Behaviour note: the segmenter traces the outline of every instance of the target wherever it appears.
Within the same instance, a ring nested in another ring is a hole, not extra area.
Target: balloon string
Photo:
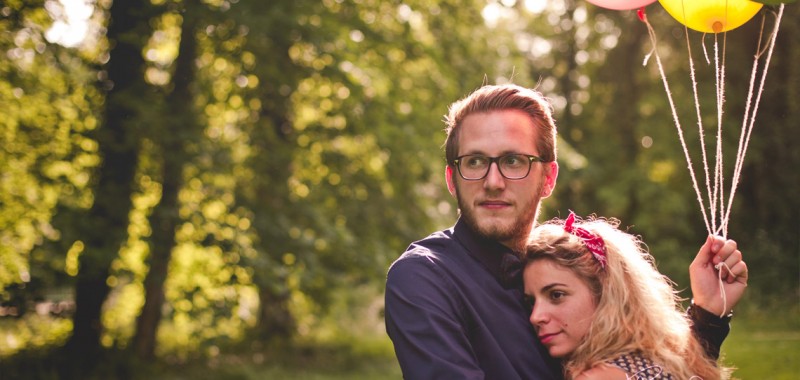
[[[711,177],[709,170],[708,159],[705,140],[705,136],[702,118],[701,105],[697,88],[697,83],[695,66],[689,36],[689,32],[685,22],[683,22],[690,69],[690,77],[691,81],[697,120],[699,143],[701,150],[703,167],[705,176],[706,194],[709,204],[709,211],[711,222],[709,225],[706,209],[701,205],[701,210],[706,221],[706,227],[709,234],[716,229],[716,207],[717,201],[716,196],[716,190],[712,190]],[[705,42],[707,34],[704,32],[701,44],[703,53],[707,64],[711,64],[708,54]],[[684,21],[686,20],[685,6],[682,6]],[[684,149],[688,157],[687,149],[684,143]],[[716,188],[717,181],[715,176],[714,187]],[[691,166],[689,171],[692,172]]]
[[[768,40],[769,46],[763,51],[760,46],[762,36],[759,37],[759,45],[754,61],[744,119],[735,164],[731,187],[726,208],[724,200],[724,187],[722,141],[722,117],[724,112],[725,54],[727,41],[726,34],[723,38],[722,59],[721,64],[717,40],[715,35],[715,55],[717,111],[717,143],[713,187],[712,188],[705,145],[696,76],[689,38],[688,28],[684,27],[689,55],[690,74],[698,122],[699,135],[706,180],[707,195],[709,202],[710,220],[699,188],[691,157],[684,136],[667,78],[657,50],[657,41],[655,33],[642,8],[638,13],[639,17],[646,26],[652,46],[651,50],[645,57],[643,65],[647,65],[651,56],[655,56],[658,70],[661,76],[681,145],[683,149],[690,175],[707,231],[711,234],[726,236],[734,197],[737,190],[746,151],[748,147],[761,97],[763,93],[767,73],[777,36],[785,5],[781,4],[778,12],[773,30]],[[757,75],[759,58],[766,52],[767,53],[754,106],[752,103],[755,81]],[[708,62],[707,53],[703,45],[706,58]],[[717,217],[721,223],[717,226]],[[752,105],[752,114],[749,113]]]
[[[720,96],[720,74],[719,51],[718,36],[715,32],[713,41],[714,55],[715,85],[715,91],[717,110],[717,130],[716,141],[715,158],[713,176],[713,186],[710,195],[710,213],[712,221],[712,230],[716,235],[717,229],[717,207],[719,199],[720,167],[721,163],[719,155],[721,141],[720,136],[721,107]]]
[[[757,112],[763,92],[770,61],[772,56],[784,10],[784,4],[781,3],[769,41],[769,44],[759,85],[758,93],[755,99],[752,114],[747,117],[753,91],[753,84],[757,69],[758,62],[763,52],[759,49],[754,58],[754,65],[751,76],[751,83],[746,106],[746,114],[744,123],[747,123],[747,128],[746,136],[743,143],[743,147],[738,152],[729,199],[728,211],[725,217],[726,228],[730,215],[730,211],[734,196],[736,192],[746,152],[754,125]],[[743,135],[745,129],[743,124]],[[743,142],[740,141],[740,147]]]
[[[716,88],[717,112],[717,134],[716,139],[715,176],[713,203],[711,212],[713,220],[719,219],[719,224],[714,229],[715,234],[719,234],[723,228],[724,204],[724,181],[722,139],[725,85],[725,48],[726,34],[723,34],[723,48],[720,58],[718,34],[714,34],[714,52]]]
[[[723,265],[731,275],[733,275],[731,271],[729,266],[723,261],[715,265],[715,267],[718,271],[718,275],[720,294],[723,304],[722,311],[719,318],[723,318],[727,312],[727,299],[723,281],[722,278],[723,273],[722,270]]]
[[[704,221],[710,235],[711,229],[702,196],[699,188],[688,148],[686,144],[674,101],[671,93],[666,75],[657,50],[657,41],[654,30],[645,15],[640,11],[640,17],[645,24],[653,47],[651,52],[645,60],[644,64],[646,64],[648,59],[651,54],[655,56],[657,67],[663,83],[674,121],[687,162],[690,175]]]
[[[728,200],[729,204],[728,210],[729,212],[733,201],[733,195],[736,190],[743,164],[743,160],[746,144],[750,139],[750,132],[753,128],[749,128],[748,123],[750,116],[750,108],[752,104],[753,92],[755,85],[756,74],[758,71],[758,61],[760,56],[765,52],[761,50],[761,43],[764,33],[764,24],[767,16],[762,15],[761,20],[761,26],[758,37],[758,44],[756,48],[756,54],[753,59],[753,67],[750,73],[750,80],[747,95],[747,101],[745,105],[744,116],[742,119],[742,126],[741,133],[739,137],[739,146],[736,155],[737,160],[733,172],[733,181],[731,184],[731,195]],[[727,219],[731,216],[728,214],[725,218]]]
[[[729,199],[729,210],[736,187],[736,183],[739,179],[739,173],[743,162],[739,159],[744,155],[745,140],[749,140],[748,127],[748,122],[750,115],[750,111],[752,103],[752,99],[754,92],[755,80],[757,76],[758,64],[759,57],[763,53],[761,49],[761,44],[763,36],[765,21],[766,17],[762,14],[758,43],[752,67],[747,96],[746,104],[741,127],[737,155],[737,160],[735,164],[733,176],[733,182],[731,188],[731,195]],[[725,218],[727,223],[728,213]]]
[[[719,199],[720,205],[720,224],[719,228],[723,237],[727,237],[727,221],[724,216],[730,213],[725,211],[724,192],[724,173],[722,169],[723,168],[722,137],[722,115],[724,110],[721,106],[719,117],[719,134],[718,138],[720,149],[719,147],[720,167]],[[726,80],[725,76],[727,71],[726,66],[727,48],[727,31],[723,35],[722,62],[721,76],[720,80],[722,89],[720,93],[720,97],[723,104],[724,104],[725,86]]]
[[[713,207],[715,202],[712,198],[712,190],[708,162],[705,139],[699,96],[697,88],[696,72],[693,57],[689,35],[688,28],[684,26],[685,37],[688,54],[693,95],[696,114],[699,142],[701,148],[702,160],[705,177],[706,192],[711,210],[711,215],[714,215]],[[714,222],[713,217],[711,226],[706,220],[706,225],[707,231],[711,234],[713,229],[715,229]],[[708,63],[707,53],[703,43],[703,50]],[[701,205],[704,218],[706,217],[706,210]]]

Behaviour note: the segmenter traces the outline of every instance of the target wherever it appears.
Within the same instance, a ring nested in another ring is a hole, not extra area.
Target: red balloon
[[[597,6],[609,9],[616,10],[627,10],[640,8],[650,4],[657,0],[586,0]]]

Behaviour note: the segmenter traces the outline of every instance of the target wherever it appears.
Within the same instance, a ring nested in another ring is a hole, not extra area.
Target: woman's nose
[[[549,320],[548,314],[543,306],[540,302],[539,304],[534,304],[531,313],[529,320],[533,326],[537,326],[546,322]]]

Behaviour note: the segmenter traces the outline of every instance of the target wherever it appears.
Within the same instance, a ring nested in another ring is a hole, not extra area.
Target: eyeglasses
[[[533,162],[548,162],[540,157],[531,155],[513,153],[496,157],[492,157],[476,154],[465,155],[458,157],[452,161],[452,165],[456,166],[461,177],[466,180],[481,180],[487,176],[492,162],[496,163],[500,173],[504,178],[512,180],[522,179],[528,176]]]

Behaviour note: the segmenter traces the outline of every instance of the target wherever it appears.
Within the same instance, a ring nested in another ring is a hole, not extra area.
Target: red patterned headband
[[[579,237],[587,248],[597,260],[602,268],[605,269],[607,262],[607,256],[606,247],[603,240],[600,236],[580,227],[573,227],[576,218],[575,213],[571,212],[565,222],[564,229],[567,232]]]

